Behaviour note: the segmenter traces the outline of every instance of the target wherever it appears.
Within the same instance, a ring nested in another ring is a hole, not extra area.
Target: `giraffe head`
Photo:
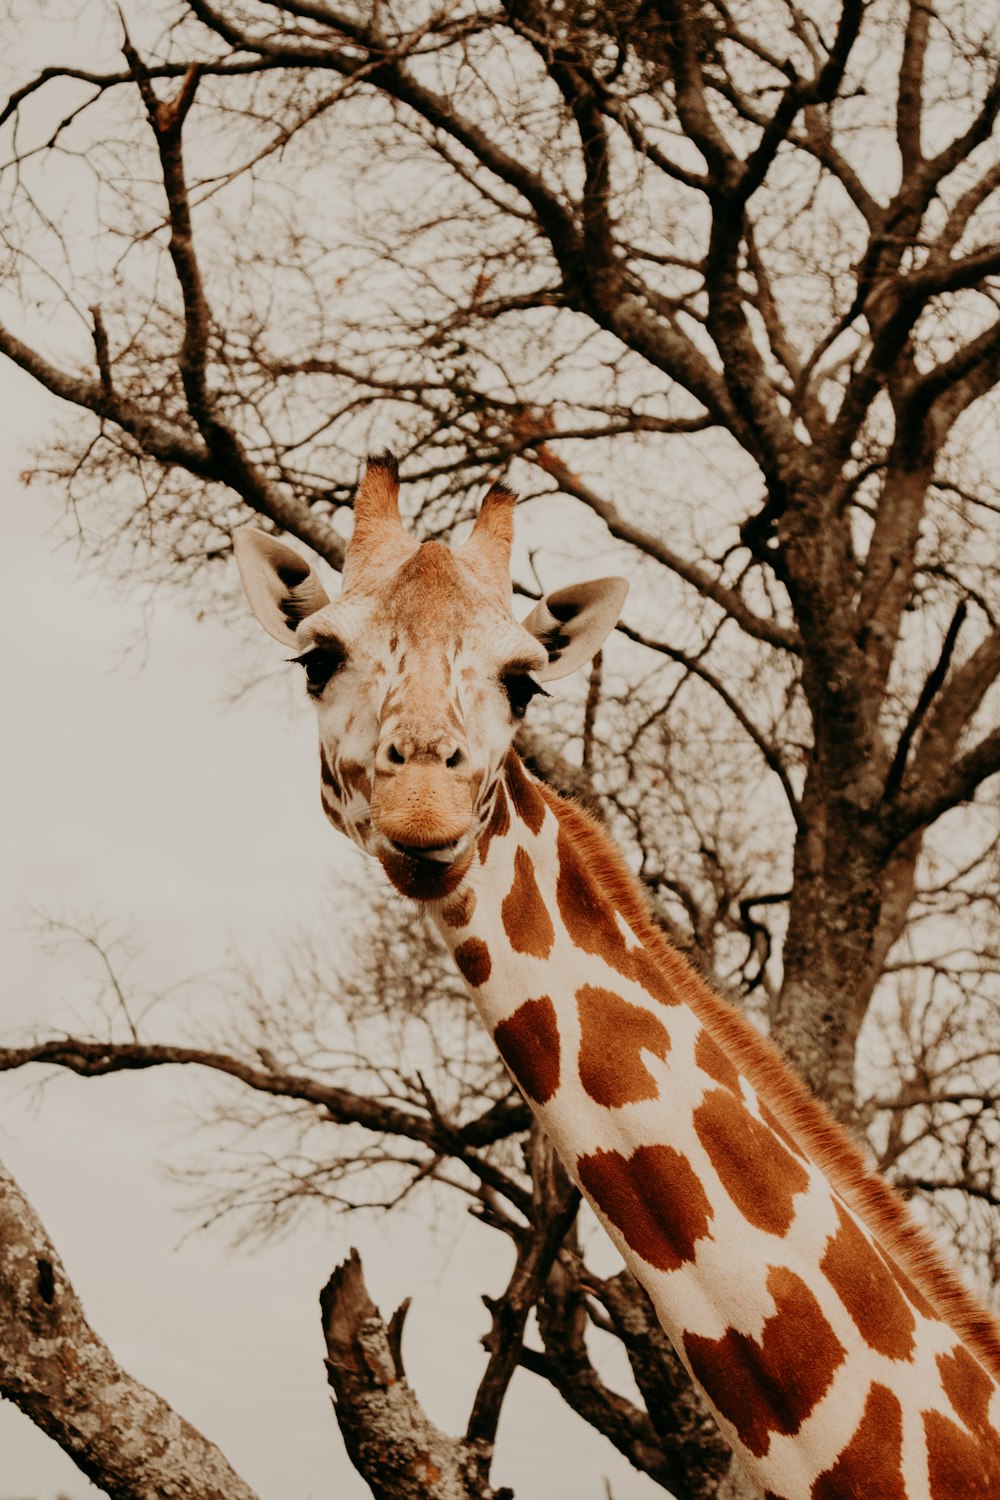
[[[319,719],[323,806],[332,823],[380,861],[397,889],[418,900],[441,899],[457,887],[472,861],[477,837],[490,819],[503,765],[520,718],[543,682],[568,674],[592,658],[618,619],[628,586],[622,579],[605,579],[559,590],[545,598],[520,623],[511,612],[509,567],[515,496],[501,484],[488,490],[469,540],[455,550],[436,540],[419,544],[404,531],[398,506],[398,472],[394,458],[387,454],[370,459],[355,502],[355,528],[346,553],[341,594],[331,603],[313,567],[295,550],[259,530],[244,527],[234,537],[237,562],[253,612],[264,629],[297,652]]]

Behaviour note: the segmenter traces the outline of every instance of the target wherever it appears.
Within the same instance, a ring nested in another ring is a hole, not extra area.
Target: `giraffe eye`
[[[331,643],[316,647],[295,658],[289,660],[303,666],[306,674],[307,691],[311,696],[318,697],[346,660],[346,653],[340,646]]]
[[[524,718],[527,708],[534,696],[539,695],[548,696],[545,689],[525,671],[509,671],[501,675],[501,684],[506,694],[512,716],[519,721]]]

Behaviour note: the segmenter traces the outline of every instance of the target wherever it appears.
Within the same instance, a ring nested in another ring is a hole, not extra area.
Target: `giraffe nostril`
[[[456,748],[445,760],[445,766],[450,769],[456,768],[461,765],[464,759],[463,753],[460,748]]]
[[[399,750],[395,744],[389,744],[386,754],[389,763],[397,766],[405,764],[405,757]]]

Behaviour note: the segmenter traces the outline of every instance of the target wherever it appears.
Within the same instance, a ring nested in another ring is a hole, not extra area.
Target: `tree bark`
[[[349,1456],[377,1500],[514,1500],[510,1489],[494,1490],[486,1480],[493,1444],[452,1438],[436,1427],[425,1415],[404,1374],[399,1343],[406,1303],[386,1325],[366,1290],[360,1257],[355,1250],[338,1266],[320,1296],[327,1351],[326,1366],[334,1397],[334,1407]]]
[[[34,1210],[6,1169],[0,1164],[0,1395],[10,1400],[61,1446],[80,1469],[113,1500],[256,1500],[256,1496],[215,1447],[159,1397],[128,1375],[89,1325],[65,1271]]]

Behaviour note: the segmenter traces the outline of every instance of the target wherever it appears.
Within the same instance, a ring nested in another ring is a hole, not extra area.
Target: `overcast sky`
[[[28,904],[74,918],[97,911],[135,932],[143,947],[134,978],[153,989],[224,965],[234,948],[266,968],[293,929],[322,919],[335,879],[363,891],[378,874],[325,824],[319,812],[314,723],[308,704],[286,712],[265,695],[225,706],[239,674],[272,664],[281,651],[259,633],[242,640],[212,621],[196,623],[178,600],[164,599],[156,610],[145,652],[127,653],[142,633],[138,607],[58,545],[56,497],[18,482],[30,441],[58,416],[57,405],[10,366],[0,366],[4,480],[2,570],[3,829],[0,1031],[7,1037],[45,1026],[71,1028],[85,1008],[92,970],[79,954],[46,957],[32,931]],[[38,1091],[40,1072],[0,1076],[0,1152],[39,1212],[95,1327],[130,1372],[157,1390],[218,1444],[265,1500],[351,1499],[369,1494],[346,1458],[326,1393],[317,1305],[319,1287],[352,1242],[361,1249],[372,1294],[388,1314],[406,1295],[414,1296],[403,1353],[418,1392],[435,1421],[460,1431],[483,1360],[477,1341],[489,1325],[479,1294],[501,1290],[510,1265],[497,1235],[457,1216],[435,1233],[416,1222],[326,1218],[265,1252],[232,1254],[221,1234],[195,1234],[160,1166],[188,1151],[182,1102],[196,1086],[193,1075],[161,1073],[85,1081],[61,1075]],[[616,1500],[641,1500],[664,1492],[634,1472],[531,1376],[516,1375],[501,1427],[495,1481],[513,1485],[520,1500],[604,1500],[607,1474]],[[96,1494],[64,1456],[15,1409],[0,1405],[0,1499]]]

